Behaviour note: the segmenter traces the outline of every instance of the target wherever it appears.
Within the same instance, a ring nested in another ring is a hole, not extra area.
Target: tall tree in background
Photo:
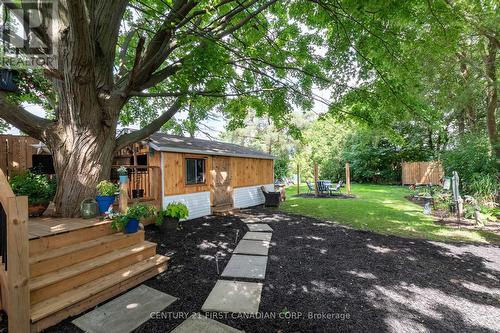
[[[58,61],[55,67],[31,72],[32,81],[41,82],[37,87],[44,93],[36,96],[36,100],[52,107],[53,119],[40,118],[26,111],[21,105],[27,96],[0,94],[0,117],[29,135],[46,143],[53,155],[58,185],[55,201],[57,213],[67,217],[78,214],[79,201],[95,193],[96,182],[109,176],[113,155],[116,150],[142,139],[159,130],[193,96],[220,98],[226,112],[242,119],[250,106],[271,117],[276,123],[285,124],[293,104],[306,109],[311,107],[311,90],[314,84],[322,85],[315,78],[322,75],[322,68],[329,68],[312,49],[324,43],[315,30],[303,31],[295,17],[316,10],[316,4],[302,1],[250,0],[207,0],[203,1],[183,0],[149,0],[125,1],[90,0],[86,1],[59,1],[58,30],[56,35],[49,35],[46,29],[50,16],[43,3],[39,5],[42,25],[32,31],[45,45],[57,45]],[[116,137],[117,124],[129,105],[139,106],[127,116],[147,119],[140,130]],[[146,98],[158,98],[165,111],[159,115],[150,102],[144,102]],[[10,9],[22,9],[23,3],[3,2]]]

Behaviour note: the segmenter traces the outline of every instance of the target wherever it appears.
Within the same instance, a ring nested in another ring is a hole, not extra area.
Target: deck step
[[[53,297],[32,305],[31,312],[32,331],[38,332],[59,322],[66,318],[80,313],[121,293],[166,270],[167,266],[167,262],[169,258],[161,255],[155,255],[144,260],[101,277],[93,280],[81,286],[56,295]]]
[[[93,258],[97,257],[110,252],[116,250],[144,241],[144,231],[141,230],[136,233],[130,234],[116,233],[108,235],[95,239],[84,242],[74,244],[66,247],[53,249],[30,257],[30,275],[32,278]]]
[[[30,239],[29,244],[29,255],[34,256],[45,252],[52,249],[60,248],[106,236],[118,232],[111,228],[111,221],[102,221],[100,224],[85,226],[81,228],[65,232],[57,233],[38,238]]]
[[[151,242],[143,241],[143,242],[96,257],[34,278],[30,279],[30,298],[31,304],[35,304],[67,291],[73,289],[111,273],[156,255],[156,244]]]

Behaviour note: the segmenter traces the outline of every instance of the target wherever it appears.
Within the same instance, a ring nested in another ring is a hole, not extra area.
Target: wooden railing
[[[127,191],[130,199],[155,201],[155,204],[160,204],[161,200],[161,184],[162,184],[160,167],[156,166],[136,165],[124,165],[123,167],[127,168],[129,179]],[[112,167],[111,179],[118,179],[117,169],[122,166],[114,165]],[[134,190],[144,190],[141,197],[134,196]]]
[[[29,251],[28,228],[28,197],[24,196],[16,197],[12,191],[2,170],[0,170],[0,201],[1,209],[4,213],[0,219],[2,234],[0,239],[2,251],[2,263],[0,269],[1,307],[8,313],[8,332],[30,332],[30,304],[29,281]]]

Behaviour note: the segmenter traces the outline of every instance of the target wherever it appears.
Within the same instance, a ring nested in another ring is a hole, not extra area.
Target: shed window
[[[201,184],[205,183],[205,159],[194,159],[188,158],[190,159],[186,159],[186,184],[190,185],[191,184]]]

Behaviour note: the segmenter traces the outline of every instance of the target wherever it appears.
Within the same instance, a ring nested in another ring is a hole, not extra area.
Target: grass
[[[430,216],[424,215],[420,206],[411,202],[405,198],[409,193],[407,187],[365,184],[352,184],[351,191],[356,197],[355,199],[305,198],[295,196],[296,192],[296,186],[287,187],[287,199],[280,207],[283,211],[318,218],[324,220],[332,221],[358,229],[372,231],[376,233],[440,241],[459,241],[500,244],[500,235],[486,231],[478,231],[452,228],[435,224]],[[304,184],[301,188],[301,193],[307,193],[307,188]]]

